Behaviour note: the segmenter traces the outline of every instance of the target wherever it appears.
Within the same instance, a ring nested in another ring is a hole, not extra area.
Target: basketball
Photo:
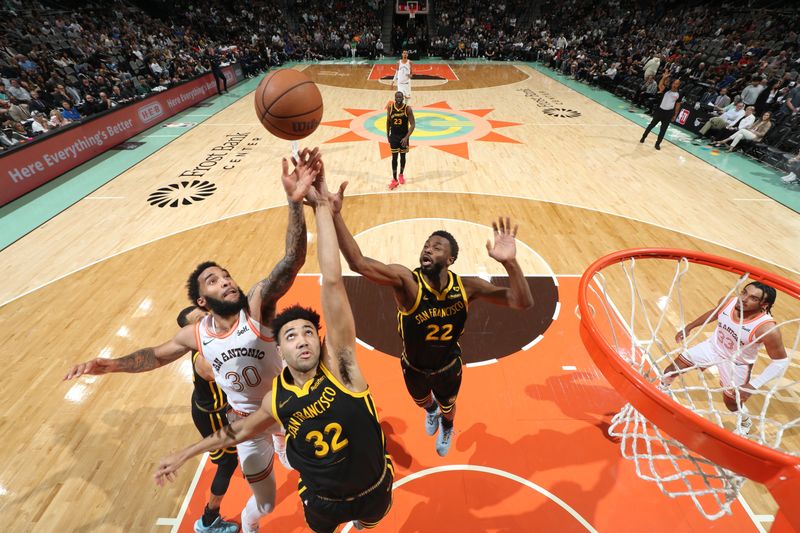
[[[268,74],[260,83],[255,92],[255,108],[260,121],[269,132],[280,138],[288,140],[298,140],[306,137],[315,131],[319,124],[323,114],[323,104],[321,94],[317,86],[305,73],[292,69],[279,69]]]

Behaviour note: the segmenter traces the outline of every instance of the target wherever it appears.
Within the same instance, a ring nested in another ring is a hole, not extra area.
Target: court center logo
[[[581,113],[575,110],[564,108],[547,108],[543,110],[544,114],[561,118],[573,118],[581,116]]]
[[[410,139],[410,149],[425,146],[467,159],[469,159],[468,143],[472,141],[522,144],[521,142],[494,131],[497,129],[521,125],[520,123],[491,120],[484,118],[495,109],[482,109],[462,110],[454,109],[445,101],[412,108],[415,119],[415,129]],[[381,158],[387,158],[392,154],[387,139],[387,109],[343,109],[355,118],[324,122],[321,125],[343,128],[350,131],[323,142],[328,143],[370,141],[377,141]]]
[[[174,208],[181,206],[190,205],[202,201],[211,196],[217,191],[216,185],[208,181],[193,180],[191,181],[184,181],[159,188],[148,197],[148,203],[153,206],[161,208],[167,207]]]

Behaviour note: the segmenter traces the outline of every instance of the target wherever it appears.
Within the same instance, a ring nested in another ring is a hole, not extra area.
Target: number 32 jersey
[[[271,333],[267,328],[263,328],[242,309],[236,323],[227,333],[219,334],[215,333],[212,327],[212,316],[207,314],[196,326],[197,347],[200,353],[212,367],[216,382],[227,395],[229,403],[234,410],[244,413],[252,413],[260,407],[263,399],[271,389],[273,380],[281,371],[282,363],[273,338],[266,336],[261,332]]]
[[[290,463],[301,475],[299,490],[302,498],[305,486],[315,493],[332,496],[339,499],[356,496],[380,479],[387,464],[385,440],[369,390],[359,393],[350,392],[321,362],[315,376],[302,387],[294,385],[288,367],[277,377],[273,386],[272,407],[274,416],[286,431],[287,456]]]

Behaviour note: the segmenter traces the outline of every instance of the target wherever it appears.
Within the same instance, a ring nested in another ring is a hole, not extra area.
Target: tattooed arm
[[[284,257],[277,263],[268,277],[260,281],[249,290],[248,299],[251,315],[259,322],[264,325],[268,325],[275,313],[277,302],[289,289],[293,283],[295,278],[305,261],[307,245],[306,226],[302,202],[289,202],[289,220],[286,234],[285,251]]]
[[[150,371],[170,363],[176,360],[189,351],[197,349],[193,325],[182,328],[170,341],[155,347],[140,349],[126,356],[114,359],[96,358],[74,366],[70,370],[63,379],[70,380],[85,374],[99,375],[114,372],[137,373]]]
[[[250,315],[263,325],[267,325],[274,316],[277,302],[290,288],[297,274],[305,262],[307,245],[306,223],[303,208],[303,193],[316,176],[316,162],[319,158],[318,149],[313,150],[303,149],[298,155],[298,160],[293,160],[296,168],[289,174],[288,161],[284,158],[282,180],[289,204],[289,217],[286,235],[285,254],[273,269],[269,276],[252,287],[248,295]]]
[[[157,485],[163,485],[165,480],[172,481],[175,473],[186,461],[195,456],[204,453],[233,446],[257,434],[269,431],[270,427],[277,424],[272,412],[272,392],[265,396],[260,409],[246,417],[235,421],[228,426],[223,427],[208,437],[176,453],[161,459],[154,477]]]

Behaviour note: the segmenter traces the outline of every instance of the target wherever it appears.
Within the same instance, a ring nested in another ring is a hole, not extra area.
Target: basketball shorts
[[[229,425],[227,417],[224,412],[216,412],[212,413],[206,412],[200,409],[192,401],[192,417],[195,425],[200,434],[204,437],[208,437],[223,427]],[[210,453],[210,457],[213,463],[218,464],[225,454],[231,454],[235,455],[237,452],[235,447],[231,447],[219,450],[215,450]]]
[[[309,489],[299,488],[300,496],[304,506],[305,519],[310,529],[317,533],[333,533],[339,525],[358,520],[367,528],[374,528],[388,512],[392,504],[393,467],[387,456],[387,467],[383,476],[367,494],[349,500],[339,500],[327,498],[315,494]]]
[[[248,440],[238,444],[236,447],[242,472],[250,485],[258,501],[262,501],[265,499],[256,494],[258,482],[263,480],[270,476],[273,469],[275,452],[271,433],[266,432],[255,435]],[[232,423],[242,417],[232,410],[228,412],[228,421]]]
[[[411,86],[410,82],[407,82],[403,83],[398,83],[397,88],[397,90],[403,93],[406,99],[410,98],[411,96]]]
[[[752,368],[752,364],[740,364],[721,354],[714,348],[713,341],[709,339],[698,344],[690,348],[679,357],[702,370],[714,367],[718,370],[721,386],[725,389],[723,393],[734,398],[735,394],[734,388],[742,387],[749,380]]]
[[[401,142],[404,136],[390,134],[388,138],[390,147],[392,153],[409,153],[409,145],[402,146]]]
[[[455,402],[462,382],[462,361],[459,355],[456,361],[449,367],[441,371],[424,371],[411,366],[405,359],[401,357],[401,366],[407,390],[415,401],[419,404],[425,400],[431,392],[439,402],[445,402],[450,403]]]

